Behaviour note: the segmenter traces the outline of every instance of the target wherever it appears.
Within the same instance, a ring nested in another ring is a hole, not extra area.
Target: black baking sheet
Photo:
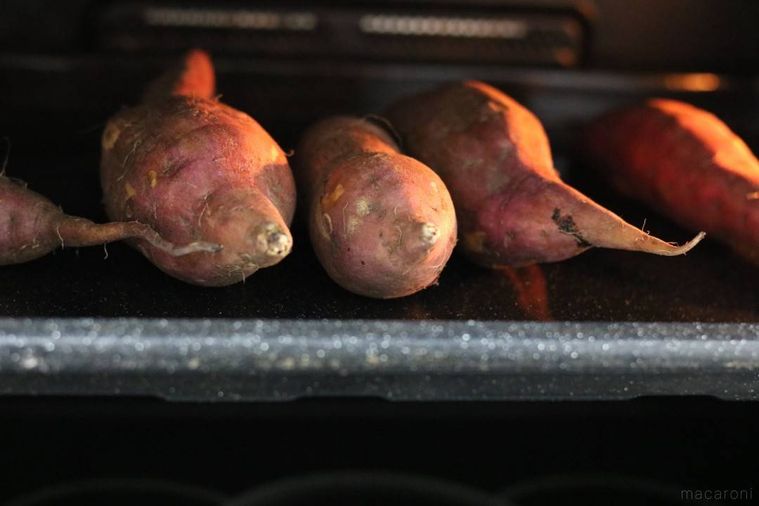
[[[456,254],[441,276],[438,284],[413,296],[392,300],[375,300],[351,294],[333,283],[326,275],[311,251],[306,231],[297,221],[294,229],[295,245],[293,253],[276,267],[261,270],[243,283],[224,288],[206,288],[191,286],[167,276],[126,245],[60,250],[45,258],[27,264],[0,268],[0,317],[75,317],[329,319],[468,320],[555,320],[560,321],[759,322],[759,269],[743,261],[724,246],[709,239],[683,257],[660,257],[629,252],[592,250],[568,261],[519,269],[488,270],[472,265]],[[24,177],[33,188],[53,197],[67,211],[103,219],[96,169],[98,154],[41,156],[21,147],[13,152],[8,174]],[[610,199],[588,181],[577,181],[626,217],[668,240],[683,240],[691,236],[652,212],[625,201]]]

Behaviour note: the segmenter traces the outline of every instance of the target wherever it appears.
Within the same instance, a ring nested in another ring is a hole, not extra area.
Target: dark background
[[[231,496],[279,479],[324,471],[389,470],[402,474],[430,476],[493,493],[538,479],[537,490],[519,504],[649,505],[679,504],[680,489],[744,489],[756,486],[757,406],[753,403],[722,402],[705,398],[658,398],[622,402],[504,403],[390,403],[372,399],[301,401],[294,403],[243,405],[185,405],[146,400],[40,399],[6,399],[2,404],[3,416],[0,427],[4,436],[0,498],[81,479],[140,478],[190,484]],[[573,490],[551,490],[554,475],[576,474],[596,484]],[[191,504],[147,497],[130,504]],[[64,504],[104,504],[96,501]],[[376,504],[355,501],[336,504]]]
[[[692,235],[652,212],[611,193],[587,172],[572,147],[583,124],[605,109],[654,95],[678,97],[716,112],[756,149],[759,144],[759,94],[757,90],[759,2],[751,0],[571,1],[213,2],[213,8],[253,8],[281,12],[315,10],[330,20],[314,40],[294,34],[142,27],[139,13],[153,2],[7,0],[0,2],[0,134],[10,138],[8,174],[23,179],[71,212],[102,219],[97,175],[99,134],[109,114],[137,100],[144,85],[188,45],[201,45],[213,51],[223,100],[252,114],[289,150],[307,124],[327,114],[378,112],[393,98],[450,80],[472,78],[487,80],[517,97],[538,114],[550,134],[558,167],[573,184],[632,221],[669,240],[682,241]],[[659,485],[692,488],[746,488],[756,484],[757,405],[702,398],[656,398],[623,402],[399,404],[370,399],[309,399],[283,404],[210,405],[169,403],[150,399],[7,398],[0,402],[0,501],[48,485],[86,479],[146,477],[192,484],[230,494],[276,479],[328,469],[386,469],[454,480],[488,492],[552,474],[609,472],[649,478]],[[0,317],[87,316],[271,318],[534,319],[629,321],[759,321],[759,271],[710,240],[683,258],[660,258],[621,252],[593,251],[569,261],[524,271],[496,272],[476,268],[455,256],[436,287],[400,301],[375,301],[356,297],[335,286],[321,270],[304,239],[280,266],[257,273],[247,283],[213,291],[189,286],[162,275],[135,252],[122,245],[109,245],[107,261],[102,249],[64,250],[39,261],[0,269]],[[568,32],[537,31],[534,38],[516,43],[473,45],[360,37],[347,28],[357,15],[375,12],[521,18],[542,27],[572,26]],[[597,485],[581,493],[541,494],[522,504],[668,504],[672,502]],[[666,77],[673,72],[717,73],[720,86],[708,91],[687,90]],[[202,2],[162,2],[163,6],[204,7]],[[555,59],[557,46],[573,55]],[[169,504],[167,499],[148,501],[139,504]],[[295,224],[296,239],[305,235]]]

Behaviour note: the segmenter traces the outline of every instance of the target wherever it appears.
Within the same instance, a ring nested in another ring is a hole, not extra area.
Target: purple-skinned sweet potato
[[[516,266],[558,261],[573,257],[592,247],[621,249],[671,256],[687,252],[702,238],[701,234],[683,246],[676,246],[649,235],[628,223],[563,182],[554,167],[547,137],[541,123],[530,111],[500,91],[483,83],[474,81],[455,84],[398,101],[386,113],[400,134],[409,153],[437,172],[449,188],[456,208],[462,247],[475,262],[487,266],[507,265]]]
[[[759,263],[759,161],[746,144],[718,118],[710,113],[685,103],[666,99],[654,99],[642,104],[611,112],[598,119],[587,129],[583,145],[593,164],[620,192],[644,202],[688,228],[704,231],[729,245],[740,254],[755,263]]]
[[[220,244],[223,250],[213,253],[198,253],[181,257],[173,257],[143,241],[133,242],[151,261],[168,274],[191,283],[206,286],[222,286],[239,282],[259,269],[276,264],[290,252],[292,239],[289,229],[295,206],[295,185],[285,154],[271,136],[252,117],[219,102],[215,97],[213,66],[207,53],[192,50],[184,59],[181,66],[168,72],[149,87],[142,104],[122,111],[110,119],[102,136],[101,180],[107,213],[114,220],[137,220],[148,224],[168,240],[177,243],[199,241]]]
[[[76,247],[98,245],[125,239],[139,239],[167,256],[176,257],[199,252],[213,252],[219,250],[216,245],[199,242],[195,242],[177,247],[166,241],[147,225],[136,221],[98,224],[84,218],[64,214],[61,209],[41,195],[29,189],[24,185],[0,174],[0,265],[6,265],[27,262],[43,256],[60,247]]]
[[[400,153],[395,142],[382,127],[368,120],[349,117],[333,117],[317,123],[306,132],[296,152],[296,178],[301,196],[304,200],[312,245],[321,263],[332,279],[347,290],[366,296],[378,298],[393,298],[412,294],[436,282],[456,243],[456,220],[452,201],[444,184],[434,172],[416,160]]]

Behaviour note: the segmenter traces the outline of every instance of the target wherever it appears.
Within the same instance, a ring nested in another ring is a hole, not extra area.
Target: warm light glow
[[[665,87],[670,90],[679,91],[706,92],[718,90],[722,84],[720,77],[715,74],[709,73],[691,73],[689,74],[672,74],[665,76],[664,81]]]
[[[568,67],[574,66],[577,62],[577,57],[576,52],[569,48],[561,48],[554,51],[554,56],[557,62],[563,66]]]
[[[520,267],[499,266],[495,268],[502,272],[509,281],[515,293],[517,305],[528,318],[539,321],[548,321],[553,320],[549,306],[549,295],[546,277],[541,266],[536,264]]]
[[[364,32],[388,35],[425,36],[434,36],[472,38],[484,38],[515,39],[524,38],[528,32],[528,26],[524,21],[506,18],[489,19],[484,18],[411,16],[389,15],[378,15],[370,14],[362,17],[359,21],[360,29]]]

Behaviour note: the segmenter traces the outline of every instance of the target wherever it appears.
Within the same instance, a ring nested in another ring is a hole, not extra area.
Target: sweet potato
[[[666,255],[677,255],[687,252],[701,239],[700,235],[690,242],[678,247],[646,234],[561,181],[554,167],[547,137],[539,120],[529,111],[511,98],[484,83],[463,82],[402,100],[389,109],[388,116],[401,135],[409,152],[437,172],[450,189],[456,208],[464,251],[477,263],[487,266],[505,265],[518,266],[568,259],[593,247],[611,248]]]
[[[0,265],[15,264],[30,261],[45,255],[59,247],[73,247],[97,245],[129,238],[142,240],[167,256],[174,257],[200,252],[211,252],[219,250],[216,245],[199,242],[195,242],[178,248],[162,239],[155,231],[145,224],[137,222],[118,222],[98,224],[86,219],[65,214],[57,206],[41,195],[28,189],[26,186],[0,174]]]
[[[744,142],[714,115],[685,103],[666,99],[653,99],[642,104],[609,113],[597,120],[587,129],[583,144],[593,163],[621,192],[646,203],[688,228],[705,231],[726,243],[742,255],[759,264],[759,161]]]
[[[451,253],[456,241],[456,221],[452,201],[444,184],[434,172],[416,160],[399,153],[397,145],[384,129],[368,120],[348,117],[333,117],[317,123],[306,132],[296,152],[296,178],[299,190],[304,199],[312,244],[321,263],[331,278],[344,288],[358,294],[378,298],[393,298],[412,294],[436,282]]]
[[[107,213],[113,219],[146,222],[168,240],[177,243],[200,241],[223,245],[222,251],[173,257],[143,241],[135,241],[135,245],[157,266],[171,275],[191,283],[207,286],[224,286],[243,280],[258,269],[276,264],[290,252],[292,240],[289,228],[295,205],[295,185],[285,154],[268,133],[249,116],[214,99],[214,77],[212,64],[207,54],[201,51],[191,51],[178,68],[171,70],[150,86],[141,105],[124,110],[109,120],[102,137],[101,179]]]

